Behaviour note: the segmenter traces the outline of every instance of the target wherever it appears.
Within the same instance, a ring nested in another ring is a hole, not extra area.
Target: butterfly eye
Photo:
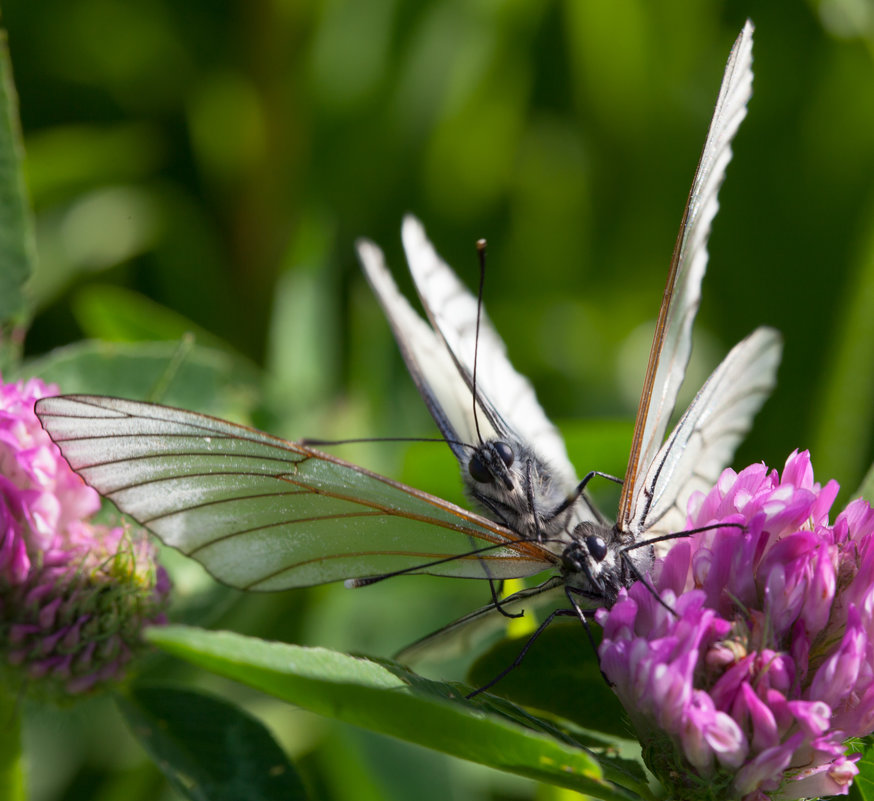
[[[600,562],[604,560],[607,554],[607,545],[603,538],[597,535],[588,535],[585,541],[589,554],[596,562]]]
[[[480,484],[493,483],[494,477],[478,454],[475,454],[470,460],[468,464],[468,470],[472,478]]]
[[[514,461],[514,454],[510,446],[503,442],[494,442],[494,448],[497,453],[506,466],[512,465]]]

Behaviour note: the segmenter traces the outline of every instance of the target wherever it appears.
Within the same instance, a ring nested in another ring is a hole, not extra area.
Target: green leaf
[[[212,671],[244,683],[311,711],[492,767],[570,789],[603,799],[631,799],[648,792],[638,778],[598,760],[593,752],[576,745],[569,737],[559,738],[554,727],[501,700],[479,696],[476,702],[465,701],[460,687],[426,680],[394,664],[383,664],[319,648],[307,648],[259,640],[228,632],[214,632],[176,626],[149,629],[148,638],[165,650]]]
[[[332,267],[332,249],[336,247],[333,221],[318,214],[305,215],[296,226],[296,231],[285,257],[285,269],[279,275],[274,287],[266,354],[266,372],[270,379],[270,391],[273,397],[281,398],[283,407],[291,407],[294,414],[312,414],[323,407],[325,401],[331,397],[343,373],[341,333],[346,323],[341,321],[337,304],[338,289],[335,271]]]
[[[0,715],[4,722],[0,730],[0,800],[5,801],[26,801],[27,797],[23,760],[21,732],[21,699],[0,691]]]
[[[167,687],[139,687],[118,698],[118,703],[134,734],[173,786],[186,797],[195,801],[291,801],[308,798],[302,781],[268,730],[255,718],[237,707],[215,698],[197,692]]]
[[[91,284],[76,293],[73,310],[80,327],[88,338],[119,342],[131,342],[177,340],[192,332],[201,345],[228,350],[229,346],[182,315],[149,299],[145,296],[124,288],[110,285]]]
[[[22,171],[23,151],[18,114],[18,104],[12,74],[5,31],[0,30],[0,324],[21,321],[28,307],[22,287],[32,272],[35,260],[35,248],[31,215]]]
[[[852,750],[862,751],[862,757],[857,764],[860,771],[859,775],[855,778],[850,791],[850,797],[862,801],[874,801],[874,748],[870,736],[858,741],[851,742]]]
[[[222,351],[194,345],[179,363],[177,359],[180,345],[174,342],[110,343],[83,341],[67,347],[56,349],[46,356],[27,363],[22,371],[22,377],[36,376],[58,384],[63,394],[81,392],[150,400],[224,417],[246,419],[259,398],[260,376],[250,362]]]

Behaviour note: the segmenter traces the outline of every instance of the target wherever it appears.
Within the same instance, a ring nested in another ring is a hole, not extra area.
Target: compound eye
[[[600,562],[604,560],[608,552],[607,545],[603,538],[597,535],[588,535],[585,540],[587,549],[590,555],[596,562]]]
[[[468,470],[472,478],[477,482],[483,484],[493,483],[494,477],[477,453],[470,460],[468,466]]]
[[[499,441],[494,443],[493,447],[505,465],[508,467],[514,463],[514,454],[510,446],[503,442]]]

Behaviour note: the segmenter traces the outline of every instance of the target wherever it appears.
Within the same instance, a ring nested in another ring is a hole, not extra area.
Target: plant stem
[[[21,731],[20,700],[0,691],[0,801],[25,801],[26,794],[23,765],[23,755],[21,745]]]

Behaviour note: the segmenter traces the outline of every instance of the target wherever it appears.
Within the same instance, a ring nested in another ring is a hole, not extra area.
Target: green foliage
[[[862,757],[857,764],[860,770],[860,774],[854,782],[849,795],[855,801],[871,801],[874,797],[874,750],[872,746],[871,737],[867,737],[864,742],[853,743],[853,747],[857,752],[862,753]]]
[[[23,153],[18,114],[18,105],[5,33],[0,30],[0,268],[0,358],[0,370],[16,353],[19,335],[14,328],[23,324],[28,311],[24,287],[34,268],[34,248],[32,224],[22,170]]]
[[[486,695],[480,702],[465,702],[461,693],[469,691],[458,686],[428,681],[392,663],[382,664],[318,648],[311,649],[243,637],[229,632],[213,632],[182,627],[152,628],[148,638],[164,649],[209,670],[247,684],[290,703],[380,732],[480,763],[569,788],[611,801],[636,797],[611,786],[607,778],[647,795],[639,772],[636,778],[608,754],[612,744],[606,738],[600,742],[601,762],[570,739],[546,737],[535,729],[543,726],[522,710],[491,703]]]
[[[0,699],[0,712],[4,716],[6,723],[0,732],[0,787],[4,801],[25,801],[27,797],[25,788],[22,740],[21,716],[17,702],[4,693]]]
[[[194,406],[205,413],[234,418],[246,417],[250,415],[260,390],[259,373],[249,362],[232,353],[190,344],[162,341],[128,343],[92,340],[78,342],[64,348],[55,349],[43,357],[29,361],[22,371],[23,376],[35,375],[56,383],[67,393],[86,392],[147,400],[186,407]]]
[[[279,746],[261,723],[235,706],[203,694],[181,689],[161,686],[135,688],[126,696],[118,697],[119,704],[129,724],[146,750],[174,787],[187,798],[197,801],[302,801],[308,797],[301,780]]]

